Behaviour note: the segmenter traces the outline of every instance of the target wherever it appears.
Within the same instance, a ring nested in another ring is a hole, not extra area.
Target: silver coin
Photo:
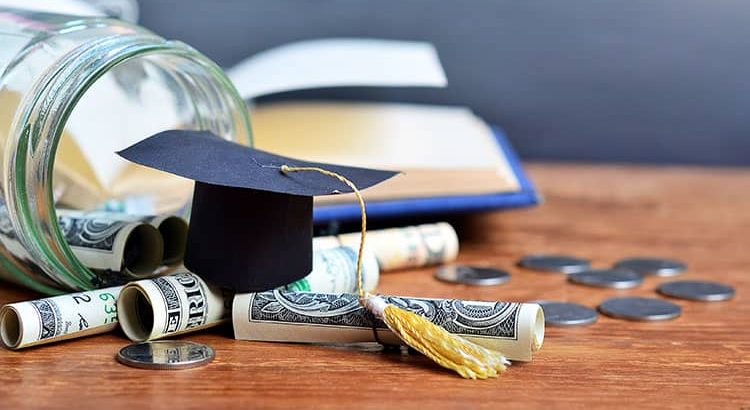
[[[434,275],[436,279],[447,282],[481,286],[499,285],[508,282],[512,276],[508,272],[495,268],[459,265],[446,265],[437,269]]]
[[[519,261],[518,266],[534,270],[566,273],[568,274],[586,270],[590,268],[591,264],[589,260],[563,255],[539,254],[523,256]]]
[[[567,279],[573,283],[597,287],[602,287],[620,289],[627,289],[636,287],[643,283],[643,277],[638,273],[632,271],[607,269],[596,269],[570,274]]]
[[[683,281],[676,281],[664,283],[657,288],[657,291],[665,295],[677,298],[700,301],[722,301],[731,299],[735,295],[735,290],[730,286],[724,285],[719,283],[707,281],[701,281],[685,280]]]
[[[153,341],[131,344],[121,349],[116,357],[120,363],[137,368],[174,370],[198,367],[207,364],[213,360],[215,356],[214,350],[209,345],[185,341]]]
[[[681,316],[681,307],[675,304],[664,300],[654,298],[634,297],[618,297],[605,300],[598,308],[601,312],[611,317],[637,321],[656,321],[673,319]]]
[[[687,268],[686,264],[679,261],[661,258],[645,257],[636,257],[623,259],[614,264],[614,269],[628,270],[636,272],[642,275],[652,275],[665,277],[678,275],[684,272]]]
[[[597,322],[598,314],[595,310],[583,305],[567,302],[545,301],[536,301],[543,309],[546,324],[552,326],[580,326],[587,325]]]

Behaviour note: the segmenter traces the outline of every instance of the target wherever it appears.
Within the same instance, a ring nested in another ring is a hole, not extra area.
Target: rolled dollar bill
[[[172,266],[181,263],[184,258],[187,240],[188,224],[184,218],[174,215],[166,215],[148,216],[118,212],[106,211],[97,211],[85,212],[73,210],[57,210],[58,215],[81,219],[113,221],[120,221],[134,223],[143,223],[151,225],[158,230],[161,235],[163,243],[163,256],[161,262],[162,265]]]
[[[117,301],[118,317],[121,327],[128,338],[134,341],[152,340],[208,328],[221,324],[228,316],[229,310],[225,305],[225,297],[221,290],[216,287],[210,286],[197,275],[187,272],[184,272],[130,283],[123,288]]]
[[[401,269],[420,267],[449,262],[456,259],[459,249],[458,235],[450,224],[442,222],[439,223],[371,231],[367,232],[366,245],[371,248],[375,255],[382,271],[389,271]],[[360,232],[346,234],[337,236],[339,243],[356,249],[360,241]],[[323,249],[332,246],[333,240],[329,237],[314,238],[314,248]]]
[[[117,325],[116,301],[122,287],[113,287],[102,289],[64,295],[43,299],[8,304],[0,308],[0,339],[7,348],[18,349],[68,339],[107,332],[113,330]]]
[[[58,213],[58,222],[67,243],[75,255],[85,267],[95,270],[109,270],[123,273],[127,276],[138,278],[151,276],[161,264],[164,252],[163,240],[158,230],[151,225],[139,222],[129,222],[97,217],[78,216],[64,213]]]
[[[236,339],[262,341],[316,343],[356,343],[377,341],[386,344],[399,344],[399,340],[382,321],[376,319],[360,305],[356,295],[350,294],[310,293],[275,290],[266,292],[235,295],[232,308],[232,320]],[[544,313],[538,304],[499,302],[467,301],[452,299],[434,299],[392,296],[384,296],[387,302],[421,315],[452,333],[460,335],[473,342],[502,353],[510,360],[531,361],[533,353],[541,348],[544,337]]]
[[[302,279],[285,286],[286,290],[319,292],[324,293],[354,293],[357,289],[356,267],[358,250],[345,246],[339,246],[330,249],[318,250],[313,251],[313,269],[309,275]],[[372,291],[377,287],[379,280],[379,269],[377,261],[373,253],[366,247],[363,252],[362,261],[362,272],[363,290]]]

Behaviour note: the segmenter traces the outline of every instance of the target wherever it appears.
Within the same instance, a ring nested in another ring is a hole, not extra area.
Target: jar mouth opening
[[[191,114],[189,120],[171,128],[189,128],[209,130],[219,135],[251,144],[250,125],[245,104],[221,69],[207,58],[183,43],[164,40],[156,36],[138,34],[106,37],[79,47],[65,55],[52,71],[48,71],[29,96],[30,100],[15,132],[17,147],[9,151],[12,157],[6,185],[6,197],[12,220],[21,241],[28,250],[32,260],[62,287],[71,290],[83,290],[118,284],[129,279],[112,273],[95,273],[84,266],[67,243],[58,225],[53,187],[55,162],[58,148],[69,120],[79,102],[103,77],[126,65],[139,61],[147,61],[177,81],[173,86],[184,94],[181,102]],[[141,140],[149,135],[139,135]]]

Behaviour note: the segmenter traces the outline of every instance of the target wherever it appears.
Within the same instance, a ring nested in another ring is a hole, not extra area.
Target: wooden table
[[[487,381],[466,381],[415,354],[404,355],[286,344],[258,343],[232,340],[228,328],[185,337],[212,345],[218,353],[215,362],[204,368],[173,372],[132,369],[114,362],[113,356],[127,341],[117,333],[14,352],[0,350],[0,408],[41,407],[114,409],[157,408],[321,408],[325,407],[414,408],[646,407],[750,409],[750,170],[532,164],[528,167],[547,203],[535,209],[485,214],[462,218],[457,225],[463,243],[459,262],[504,266],[514,274],[512,280],[504,286],[483,288],[449,285],[433,280],[432,269],[384,274],[380,288],[382,292],[423,296],[522,301],[549,299],[579,302],[593,307],[608,297],[618,295],[654,295],[654,287],[668,279],[648,278],[643,286],[634,290],[596,289],[567,284],[563,275],[525,271],[513,266],[521,255],[534,252],[560,252],[591,258],[596,266],[607,266],[619,258],[632,255],[652,255],[678,258],[690,264],[684,278],[711,279],[734,285],[738,295],[731,301],[715,303],[675,301],[684,308],[680,319],[658,323],[634,323],[602,317],[593,326],[574,328],[547,328],[545,344],[532,363],[514,365],[501,378]],[[8,287],[0,292],[0,303],[34,297],[32,293]]]

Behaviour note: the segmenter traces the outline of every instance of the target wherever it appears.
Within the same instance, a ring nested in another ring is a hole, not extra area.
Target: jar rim
[[[9,150],[11,158],[7,162],[5,187],[7,207],[19,238],[35,263],[39,266],[61,286],[70,289],[85,290],[108,285],[80,262],[66,242],[57,222],[53,193],[53,172],[56,150],[67,121],[77,102],[95,82],[114,67],[137,58],[158,54],[169,54],[195,64],[216,83],[222,97],[229,99],[231,104],[243,107],[237,125],[245,129],[236,138],[246,137],[245,143],[251,143],[251,130],[248,114],[243,101],[229,79],[217,65],[194,49],[178,41],[169,41],[146,32],[136,34],[107,36],[84,44],[64,55],[53,69],[47,70],[27,96],[31,100],[24,103],[24,109],[10,139],[17,145]]]

